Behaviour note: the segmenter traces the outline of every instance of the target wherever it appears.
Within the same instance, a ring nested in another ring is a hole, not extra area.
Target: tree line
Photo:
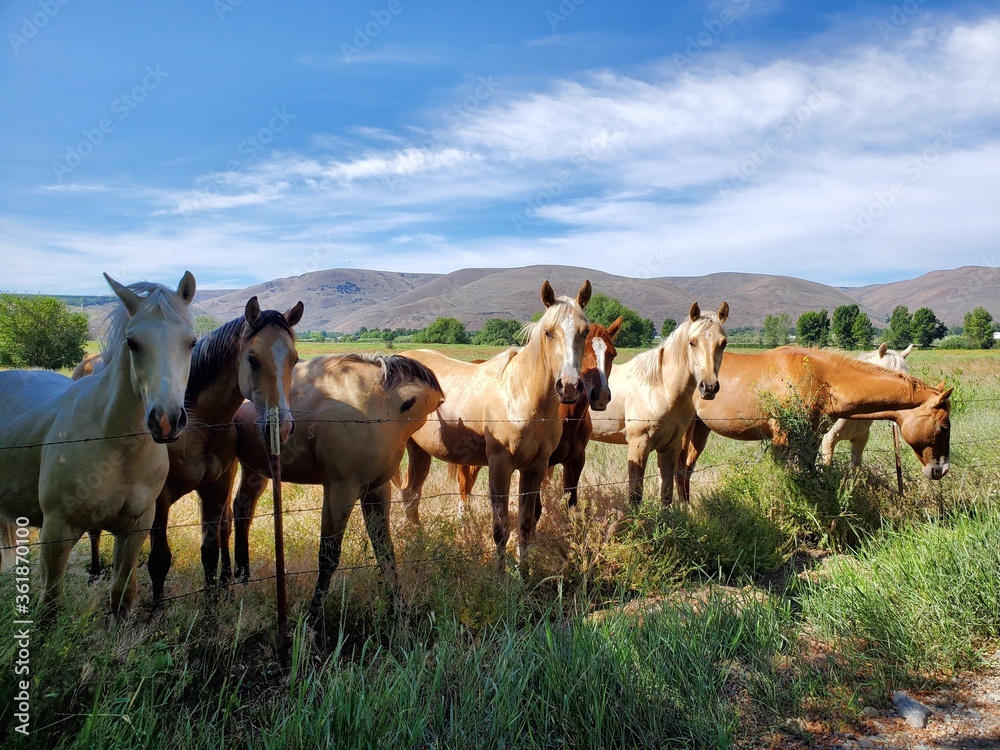
[[[763,328],[747,327],[728,329],[732,345],[775,347],[789,343],[793,336],[798,344],[821,347],[832,345],[845,349],[868,349],[878,340],[897,350],[912,344],[926,348],[936,342],[940,348],[992,348],[997,327],[990,312],[981,306],[965,314],[962,326],[949,329],[929,307],[920,307],[911,315],[905,305],[897,306],[887,320],[887,327],[880,332],[857,304],[837,306],[831,317],[826,309],[804,312],[794,324],[787,313],[766,316]],[[89,332],[87,315],[71,311],[63,301],[49,296],[0,293],[0,367],[59,369],[73,367],[82,359]],[[390,345],[396,341],[423,344],[471,344],[483,346],[515,346],[521,343],[522,324],[514,319],[489,318],[480,330],[471,332],[455,317],[440,317],[423,329],[394,328],[361,329],[353,334],[331,334],[324,331],[302,331],[299,339],[310,341],[380,341]],[[589,320],[607,326],[620,316],[623,322],[615,343],[625,348],[649,348],[658,335],[665,339],[677,326],[675,319],[665,318],[658,331],[652,321],[612,297],[597,292],[587,307]],[[197,316],[196,325],[199,335],[221,326],[221,321],[205,315]],[[537,312],[531,319],[538,320],[543,313]]]

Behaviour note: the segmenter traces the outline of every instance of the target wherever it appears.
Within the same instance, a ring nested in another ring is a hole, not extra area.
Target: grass
[[[296,630],[292,673],[283,680],[275,661],[273,581],[264,580],[216,594],[197,593],[173,601],[156,614],[141,606],[127,622],[109,628],[104,618],[108,581],[87,584],[85,543],[74,550],[60,615],[46,630],[35,628],[31,648],[32,736],[13,735],[13,674],[0,671],[0,735],[6,747],[369,747],[382,740],[406,747],[764,747],[775,732],[798,733],[791,720],[808,715],[842,729],[865,703],[886,703],[888,689],[926,684],[956,670],[975,669],[1000,643],[1000,551],[1000,489],[994,445],[999,433],[1000,361],[993,353],[917,352],[910,359],[918,377],[956,385],[951,474],[938,484],[925,480],[911,451],[903,455],[906,495],[896,495],[890,431],[875,424],[862,472],[850,471],[843,447],[829,472],[802,471],[773,461],[760,444],[712,439],[692,483],[695,499],[688,512],[647,503],[634,514],[627,504],[624,447],[591,445],[579,510],[572,511],[549,489],[527,580],[496,569],[487,500],[475,496],[466,519],[457,518],[455,488],[437,463],[426,485],[421,529],[412,529],[394,506],[391,520],[406,611],[392,613],[358,513],[350,520],[342,562],[321,620],[314,628],[300,621],[314,585],[321,495],[316,488],[285,485],[286,559],[290,571],[289,594]],[[198,506],[187,498],[173,508],[170,537],[175,562],[167,583],[167,596],[200,590]],[[252,576],[270,576],[271,521],[260,517],[251,530]],[[828,555],[806,581],[796,575],[813,554]],[[0,628],[14,631],[12,607],[0,607]],[[0,602],[13,601],[13,580],[1,577]],[[0,663],[13,663],[12,639],[2,639]],[[140,600],[148,605],[148,575],[140,568]],[[105,539],[101,556],[110,564],[110,539]],[[658,496],[650,477],[646,497]],[[270,511],[266,494],[258,513]]]

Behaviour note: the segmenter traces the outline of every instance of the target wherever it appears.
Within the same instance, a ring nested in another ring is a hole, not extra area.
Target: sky
[[[103,271],[125,282],[146,279],[173,284],[190,268],[202,288],[234,288],[329,267],[444,273],[466,267],[511,267],[539,263],[582,266],[630,277],[688,276],[727,271],[786,274],[844,287],[906,279],[937,269],[1000,262],[1000,4],[916,0],[873,2],[546,0],[272,2],[239,0],[114,3],[73,0],[4,0],[0,16],[0,290],[20,292],[104,294]]]

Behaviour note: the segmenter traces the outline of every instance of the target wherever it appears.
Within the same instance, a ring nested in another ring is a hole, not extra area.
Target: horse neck
[[[669,339],[657,354],[660,360],[658,371],[661,382],[667,392],[677,394],[681,400],[688,400],[693,396],[697,383],[686,354],[685,342],[688,336],[684,335]]]
[[[927,401],[937,392],[913,380],[890,372],[882,373],[858,366],[847,366],[847,371],[836,377],[820,377],[830,388],[831,413],[845,417],[857,414],[884,413],[889,418],[901,411],[913,408]]]
[[[106,366],[95,375],[89,376],[86,380],[94,379],[96,385],[91,392],[101,405],[100,412],[103,416],[103,425],[108,434],[115,433],[123,434],[146,431],[145,424],[146,412],[141,393],[137,392],[133,385],[131,375],[131,359],[127,353],[120,353],[109,362],[105,357]]]
[[[225,363],[213,368],[209,378],[205,380],[195,377],[196,373],[192,371],[189,388],[185,396],[186,403],[199,420],[207,424],[219,424],[228,422],[244,401],[239,382],[239,367],[241,350],[239,346],[235,346],[226,353]]]
[[[518,394],[523,396],[516,401],[524,404],[526,413],[544,418],[553,417],[557,414],[560,403],[555,391],[556,376],[554,375],[544,348],[541,342],[529,342],[526,346],[522,347],[510,361],[501,376],[511,395]]]
[[[583,419],[587,414],[589,410],[589,398],[585,392],[572,404],[566,404],[560,403],[558,409],[559,416],[562,421]]]

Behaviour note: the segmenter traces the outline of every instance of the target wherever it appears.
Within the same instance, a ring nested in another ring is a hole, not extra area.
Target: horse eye
[[[126,342],[129,349],[134,353],[139,351],[141,347],[138,341],[130,337],[126,337]]]
[[[197,339],[191,339],[188,346],[189,350],[193,350],[195,347],[197,343]]]
[[[551,339],[553,338],[553,334],[551,330],[546,330],[545,334],[547,338]]]
[[[247,362],[252,368],[256,369],[260,367],[260,362],[254,355],[250,354],[251,355],[247,355]]]
[[[695,347],[696,346],[696,342],[693,340],[692,339],[689,343],[689,344],[691,347]]]

